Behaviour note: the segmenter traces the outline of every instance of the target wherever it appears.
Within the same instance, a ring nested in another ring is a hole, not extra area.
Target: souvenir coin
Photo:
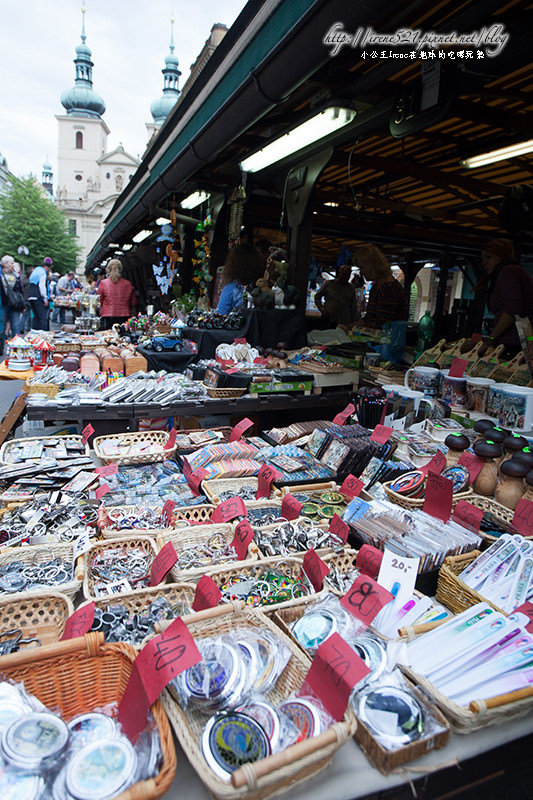
[[[235,710],[246,714],[254,719],[259,723],[267,735],[273,752],[278,748],[280,737],[280,722],[278,712],[270,705],[261,701],[255,701],[244,704]]]
[[[389,487],[391,491],[394,491],[400,494],[411,495],[422,487],[425,480],[425,476],[424,472],[420,470],[416,470],[404,474],[391,483]]]
[[[44,768],[63,753],[69,741],[69,730],[65,723],[58,717],[49,713],[31,713],[17,719],[7,728],[2,739],[2,752],[7,762],[24,769],[34,771]]]
[[[282,703],[277,709],[286,715],[296,727],[299,732],[297,742],[319,735],[322,731],[322,725],[318,709],[310,702],[300,697],[298,700],[292,700]]]
[[[238,712],[221,712],[210,719],[203,730],[201,743],[202,751],[207,762],[216,775],[224,780],[229,780],[231,773],[244,764],[256,762],[270,755],[271,749],[267,734],[256,720],[246,714]]]
[[[91,712],[74,717],[67,725],[71,733],[71,747],[77,750],[94,741],[97,741],[103,738],[109,738],[118,735],[118,729],[113,719],[109,716],[102,713],[95,712]]]
[[[43,786],[43,781],[40,776],[28,774],[18,769],[13,768],[4,763],[0,762],[0,794],[3,800],[36,800],[41,797]]]
[[[470,478],[468,469],[462,465],[458,464],[444,469],[441,475],[446,478],[452,480],[453,486],[453,492],[454,494],[465,490],[469,486]]]
[[[326,491],[320,495],[320,500],[328,504],[337,505],[341,505],[345,504],[345,499],[341,493],[333,491]]]
[[[87,745],[77,752],[69,762],[66,769],[66,789],[77,800],[109,800],[126,789],[130,784],[134,782],[137,770],[137,757],[134,749],[130,742],[123,736],[97,741]]]

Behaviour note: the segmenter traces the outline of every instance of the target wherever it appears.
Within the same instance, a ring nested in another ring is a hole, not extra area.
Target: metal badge
[[[13,768],[4,763],[0,763],[0,793],[3,800],[36,800],[41,797],[44,786],[42,778],[37,775],[31,775],[19,770]]]
[[[2,739],[2,754],[7,761],[15,766],[31,771],[35,771],[45,768],[62,754],[69,742],[69,731],[65,723],[57,716],[45,712],[28,714],[14,721],[7,729]]]
[[[134,749],[128,740],[123,737],[117,737],[94,742],[86,746],[76,753],[67,765],[66,774],[66,790],[78,800],[108,800],[123,791],[136,780],[137,768],[137,757]]]
[[[294,624],[292,628],[292,633],[300,644],[306,649],[316,649],[334,633],[337,631],[338,625],[336,617],[329,611],[325,609],[308,611],[298,620]]]
[[[284,713],[296,727],[299,732],[297,742],[319,735],[322,731],[322,725],[320,715],[317,708],[310,702],[302,698],[295,700],[287,701],[278,707],[278,711]]]
[[[367,692],[360,696],[358,714],[361,719],[374,734],[378,736],[385,746],[389,749],[394,749],[416,740],[420,737],[424,729],[424,719],[422,709],[413,695],[403,689],[393,686],[380,686],[375,688],[369,688]]]
[[[216,715],[209,720],[203,731],[201,743],[202,751],[207,762],[216,775],[224,780],[228,780],[233,772],[245,763],[252,763],[267,757],[271,752],[270,742],[264,730],[256,720],[245,714],[237,712],[227,713],[223,712]]]
[[[111,738],[119,733],[117,726],[112,718],[102,713],[94,712],[89,712],[75,717],[68,723],[68,727],[71,733],[71,749],[76,751],[93,742],[103,739]]]
[[[269,739],[272,751],[275,752],[279,746],[281,727],[279,715],[275,709],[267,703],[260,701],[255,701],[244,704],[236,709],[237,712],[241,712],[251,717],[260,724],[267,735]]]

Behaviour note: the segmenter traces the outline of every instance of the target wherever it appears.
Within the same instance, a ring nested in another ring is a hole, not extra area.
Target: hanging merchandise
[[[157,238],[157,243],[156,250],[159,259],[159,263],[151,265],[153,270],[157,285],[163,294],[167,294],[172,284],[177,271],[177,266],[179,262],[183,260],[177,247],[177,243],[179,239],[175,226],[176,222],[176,214],[171,215],[171,224],[166,223],[161,226],[161,233]]]
[[[244,208],[246,201],[246,190],[242,184],[234,189],[228,202],[230,208],[229,212],[228,233],[228,248],[237,246],[240,242],[242,224],[244,212]]]
[[[200,298],[206,297],[209,284],[212,279],[210,272],[210,254],[209,234],[212,224],[211,216],[209,213],[203,221],[196,226],[194,243],[195,245],[195,256],[192,260],[194,268],[193,281],[197,284]]]

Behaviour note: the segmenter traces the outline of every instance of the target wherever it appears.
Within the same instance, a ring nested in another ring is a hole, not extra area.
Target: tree
[[[0,197],[0,257],[7,253],[18,259],[17,248],[24,244],[29,250],[29,256],[25,258],[26,263],[34,265],[41,264],[43,259],[48,256],[53,259],[53,269],[63,273],[69,270],[75,270],[80,250],[75,235],[68,231],[67,222],[63,212],[57,209],[49,195],[43,191],[33,175],[23,178],[11,178],[11,184],[6,194]]]

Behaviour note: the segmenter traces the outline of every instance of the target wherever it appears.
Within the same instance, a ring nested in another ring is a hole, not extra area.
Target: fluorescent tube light
[[[469,158],[464,159],[460,162],[463,167],[474,168],[484,166],[493,163],[533,152],[533,139],[505,147]]]
[[[164,217],[160,217],[156,219],[156,224],[160,226],[165,225],[171,224],[171,220],[167,218]]]
[[[240,165],[241,170],[248,172],[257,172],[275,163],[336,131],[352,122],[356,115],[355,110],[333,106],[326,109],[243,160]]]
[[[181,201],[180,202],[181,207],[188,210],[193,209],[202,203],[208,200],[211,194],[203,191],[198,191],[193,193]]]
[[[131,250],[133,245],[131,244],[124,244],[122,249],[125,251],[127,251]]]
[[[132,239],[133,242],[138,243],[142,242],[144,240],[152,234],[153,233],[149,230],[141,230],[140,232],[135,235]]]

